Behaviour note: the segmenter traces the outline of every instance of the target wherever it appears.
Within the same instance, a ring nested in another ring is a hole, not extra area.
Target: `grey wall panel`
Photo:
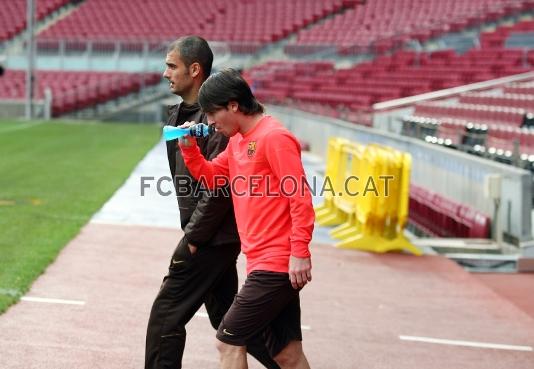
[[[527,171],[435,145],[418,140],[372,129],[335,119],[307,113],[298,110],[269,105],[266,112],[278,118],[299,138],[309,143],[313,153],[325,157],[328,138],[334,136],[343,137],[363,144],[377,143],[393,147],[411,154],[413,159],[412,175],[411,179],[412,183],[426,188],[461,203],[467,204],[492,217],[494,206],[493,201],[484,196],[484,182],[486,175],[499,174],[503,177],[501,197],[502,201],[499,215],[505,232],[521,241],[532,239],[531,221],[532,203],[532,174]]]

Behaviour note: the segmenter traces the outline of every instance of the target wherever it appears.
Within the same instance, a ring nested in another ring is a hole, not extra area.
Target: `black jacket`
[[[234,243],[240,243],[235,220],[231,197],[224,195],[230,193],[229,189],[214,191],[208,191],[200,187],[198,182],[192,177],[184,162],[181,152],[177,146],[177,140],[167,141],[167,151],[170,170],[175,185],[180,215],[181,227],[183,229],[188,242],[197,247]],[[166,125],[178,126],[187,121],[206,122],[206,116],[202,113],[198,104],[189,105],[183,103],[169,107],[169,117]],[[207,160],[211,160],[227,147],[228,138],[218,132],[204,138],[197,138],[197,143],[203,155]]]

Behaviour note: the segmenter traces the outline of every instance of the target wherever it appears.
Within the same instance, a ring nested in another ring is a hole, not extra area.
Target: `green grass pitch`
[[[78,233],[80,229],[126,179],[134,167],[160,138],[160,129],[155,125],[133,124],[118,124],[87,122],[41,122],[29,123],[13,121],[0,121],[0,314],[27,292],[31,284],[56,257],[60,250]]]

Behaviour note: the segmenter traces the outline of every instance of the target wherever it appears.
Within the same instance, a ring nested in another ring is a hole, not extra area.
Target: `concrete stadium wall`
[[[23,117],[25,112],[24,102],[13,101],[7,100],[2,100],[0,103],[0,118],[8,118]]]
[[[434,145],[418,140],[372,129],[335,119],[307,113],[298,110],[269,105],[266,111],[281,120],[297,137],[309,143],[312,152],[325,158],[328,138],[334,136],[343,137],[363,144],[378,143],[411,153],[413,160],[411,181],[415,184],[436,192],[458,202],[469,205],[493,218],[494,208],[493,201],[484,196],[484,180],[487,175],[498,174],[502,175],[502,200],[499,214],[504,233],[521,243],[532,239],[531,213],[532,209],[532,174],[527,171]]]
[[[19,118],[25,116],[25,102],[21,100],[0,100],[0,118]],[[44,103],[41,101],[34,101],[34,113],[36,117],[44,117]]]

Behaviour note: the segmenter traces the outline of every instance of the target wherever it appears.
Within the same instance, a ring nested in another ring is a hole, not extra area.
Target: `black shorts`
[[[261,337],[265,342],[270,353],[274,358],[291,341],[302,341],[301,324],[301,316],[299,294],[299,290],[294,289],[291,284],[287,273],[281,273],[265,271],[253,271],[248,276],[242,288],[236,296],[232,305],[223,319],[218,329],[216,337],[221,341],[228,344],[238,346],[246,346],[249,339]]]

